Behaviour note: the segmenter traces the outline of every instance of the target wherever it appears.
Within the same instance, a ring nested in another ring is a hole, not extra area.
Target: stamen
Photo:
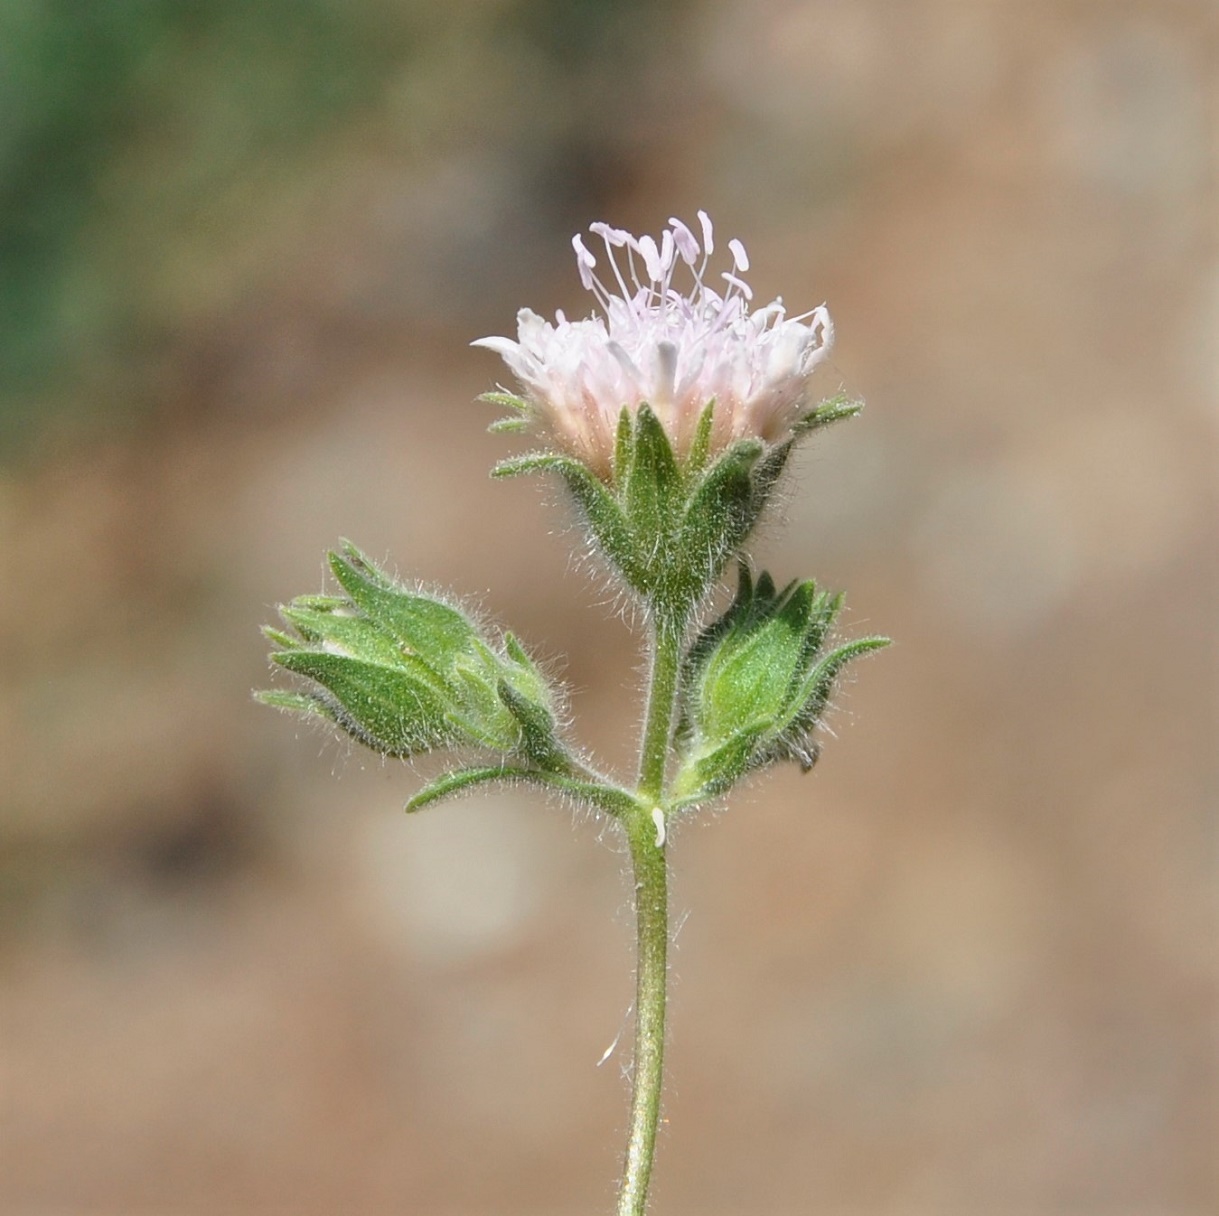
[[[649,279],[654,283],[658,283],[662,279],[663,271],[660,255],[654,239],[648,234],[638,238],[638,248],[644,260]]]
[[[601,236],[605,244],[607,257],[620,288],[624,299],[628,299],[630,295],[614,254],[613,247],[625,245],[627,234],[619,230],[611,228],[603,222],[598,222],[590,225],[590,230]]]
[[[721,277],[733,287],[739,289],[744,296],[746,300],[752,300],[753,296],[753,290],[746,282],[730,272],[723,272]]]
[[[698,244],[691,230],[681,220],[670,216],[669,223],[672,227],[674,240],[680,255],[687,264],[692,266],[697,259],[699,248]]]
[[[594,291],[595,277],[592,272],[596,264],[596,258],[586,248],[580,235],[576,234],[572,238],[572,244],[576,254],[578,268],[583,286],[588,291]]]
[[[660,294],[662,299],[667,293],[672,276],[676,261],[675,254],[675,244],[673,234],[666,229],[662,235],[661,251],[660,256],[663,273]]]
[[[748,272],[750,263],[746,251],[742,243],[739,239],[734,238],[728,242],[728,247],[732,254],[736,271],[740,273]]]
[[[601,220],[590,224],[589,229],[594,234],[602,237],[606,244],[620,247],[628,243],[629,235],[625,230],[614,228]]]
[[[635,259],[635,253],[642,253],[637,239],[630,235],[626,244],[628,255],[628,265],[630,276],[636,287],[640,291],[646,291],[639,279]],[[624,293],[629,298],[629,293]]]
[[[714,250],[712,223],[706,211],[700,210],[697,213],[700,222],[703,238],[704,260],[712,254]]]

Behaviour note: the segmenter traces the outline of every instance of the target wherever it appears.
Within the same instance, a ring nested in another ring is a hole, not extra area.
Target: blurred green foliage
[[[0,453],[35,431],[41,418],[64,408],[99,417],[138,410],[146,403],[148,376],[190,322],[240,296],[247,235],[282,228],[283,214],[311,190],[341,180],[343,144],[407,163],[424,174],[430,156],[483,146],[522,167],[519,205],[565,226],[598,195],[627,183],[630,155],[657,118],[638,82],[666,53],[681,0],[73,0],[0,0]]]
[[[113,258],[109,232],[138,233],[146,246],[193,215],[207,195],[272,158],[290,157],[353,108],[372,99],[405,43],[405,28],[388,28],[381,7],[311,0],[130,0],[0,0],[0,438],[12,438],[43,389],[104,347],[124,346],[139,293],[139,260]]]

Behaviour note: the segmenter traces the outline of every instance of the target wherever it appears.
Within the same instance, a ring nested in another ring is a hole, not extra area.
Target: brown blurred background
[[[629,766],[640,690],[636,642],[577,564],[560,493],[485,477],[511,443],[482,433],[492,414],[471,400],[505,372],[472,338],[511,331],[516,307],[585,309],[567,240],[594,218],[649,232],[702,206],[750,248],[759,295],[832,308],[840,340],[821,385],[864,395],[869,409],[808,449],[757,555],[777,572],[849,588],[848,630],[890,632],[898,645],[856,671],[815,774],[781,773],[678,832],[672,852],[677,939],[667,1115],[655,1190],[657,1215],[1198,1216],[1219,1210],[1217,703],[1219,332],[1219,7],[1211,0],[259,0],[162,0],[85,4],[8,0],[0,5],[0,647],[0,1047],[3,1053],[0,1207],[15,1214],[559,1214],[609,1211],[625,1121],[624,1047],[598,1069],[631,1001],[629,892],[610,832],[526,794],[488,794],[408,820],[400,808],[420,779],[251,702],[269,678],[259,627],[282,599],[324,586],[322,551],[344,535],[411,576],[470,595],[565,672],[582,740]]]

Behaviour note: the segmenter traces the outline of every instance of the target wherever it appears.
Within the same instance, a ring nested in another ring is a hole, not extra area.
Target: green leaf
[[[317,698],[309,695],[276,689],[255,691],[254,698],[261,703],[288,712],[296,712],[308,717],[320,717],[334,721]]]
[[[733,630],[710,657],[703,674],[698,719],[700,730],[710,739],[727,738],[741,721],[759,720],[773,723],[784,713],[793,684],[799,678],[805,634],[814,591],[812,582],[801,583],[780,600],[773,601],[767,618],[748,627]]]
[[[733,445],[714,462],[694,488],[683,513],[678,548],[684,556],[692,578],[701,583],[704,590],[720,575],[726,562],[741,546],[755,523],[760,509],[754,484],[754,470],[765,449],[760,440],[744,440]]]
[[[322,703],[345,730],[385,755],[406,756],[450,742],[453,733],[447,719],[444,693],[431,685],[432,675],[419,663],[413,671],[394,669],[354,658],[322,652],[297,650],[278,652],[271,657],[289,671],[317,682],[329,694]]]
[[[792,428],[794,435],[802,436],[841,420],[856,416],[863,410],[863,401],[849,398],[845,393],[840,393],[820,403],[817,408],[803,416]]]
[[[261,630],[264,636],[274,644],[284,649],[299,649],[302,645],[302,640],[272,626],[262,626]]]
[[[521,397],[502,390],[483,393],[476,399],[480,402],[500,406],[522,415],[532,415],[532,410],[527,400]]]
[[[505,650],[509,658],[519,666],[535,674],[536,668],[530,656],[513,633],[509,632],[504,635]]]
[[[391,666],[396,665],[402,654],[401,646],[365,618],[298,607],[295,602],[280,609],[281,616],[312,646],[328,645],[353,657]]]
[[[542,472],[557,472],[563,479],[589,529],[609,560],[622,571],[631,585],[638,587],[639,566],[631,532],[618,501],[610,490],[587,466],[571,457],[552,452],[539,452],[499,462],[493,470],[493,477],[509,477]]]
[[[554,452],[541,451],[501,460],[493,468],[491,474],[492,478],[508,478],[558,469],[567,464],[574,463],[570,458]]]
[[[434,780],[410,798],[405,808],[409,812],[414,812],[468,789],[487,782],[509,780],[513,778],[513,771],[502,766],[489,766],[451,771]]]
[[[487,426],[488,433],[521,433],[530,430],[530,419],[515,417],[505,417],[494,421]]]
[[[755,767],[759,742],[764,738],[767,728],[765,723],[754,722],[743,726],[711,750],[693,754],[685,758],[674,780],[673,797],[677,805],[688,805],[720,796]]]
[[[615,437],[615,450],[613,470],[615,485],[620,488],[629,481],[633,459],[634,445],[633,437],[634,429],[632,415],[627,408],[623,407],[618,418]]]
[[[855,640],[841,645],[821,658],[804,679],[796,700],[798,707],[792,717],[793,722],[800,724],[815,721],[828,705],[835,680],[847,663],[867,653],[884,648],[891,644],[891,638],[874,636]]]
[[[635,415],[633,458],[622,491],[623,510],[636,537],[644,541],[645,549],[648,539],[662,535],[670,530],[673,511],[682,490],[682,480],[670,441],[661,423],[651,408],[643,403]]]
[[[794,445],[793,439],[768,449],[763,459],[759,461],[754,472],[753,485],[754,495],[752,527],[769,501],[770,496],[785,468]]]
[[[596,541],[609,561],[619,569],[632,587],[641,590],[642,571],[630,525],[617,499],[603,483],[585,466],[573,460],[567,460],[559,471]]]
[[[692,441],[687,462],[687,475],[695,475],[701,473],[707,464],[713,428],[715,400],[711,399],[700,415]]]
[[[566,775],[507,765],[498,765],[457,770],[447,773],[433,781],[411,798],[405,808],[410,813],[480,784],[497,781],[527,783],[558,792],[587,806],[617,817],[638,807],[633,794],[614,786],[570,777]]]
[[[319,612],[336,612],[350,609],[350,604],[348,600],[342,597],[327,595],[301,595],[293,598],[293,604]]]
[[[539,767],[549,772],[570,773],[573,764],[556,737],[554,719],[546,706],[522,694],[506,679],[501,678],[498,684],[498,695],[520,727],[522,741],[521,750]]]
[[[466,663],[457,663],[450,686],[452,694],[448,711],[449,719],[460,736],[479,747],[502,752],[516,751],[520,741],[520,731],[514,719],[505,709],[496,693],[496,672],[474,667]]]
[[[449,673],[458,656],[484,653],[486,649],[473,626],[461,611],[435,598],[406,591],[392,583],[357,551],[349,548],[346,556],[334,553],[330,555],[331,569],[354,603],[379,627],[438,671]]]
[[[811,606],[802,657],[802,662],[805,666],[821,648],[829,631],[842,607],[844,596],[840,593],[833,594],[825,591],[817,592]]]

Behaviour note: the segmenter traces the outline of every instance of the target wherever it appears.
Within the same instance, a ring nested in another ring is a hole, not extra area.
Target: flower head
[[[556,444],[604,477],[611,476],[617,422],[623,408],[634,413],[645,402],[657,414],[679,458],[688,454],[702,410],[714,400],[713,450],[722,450],[738,439],[757,437],[769,442],[783,438],[804,413],[809,378],[830,349],[834,328],[824,305],[790,319],[780,298],[751,313],[752,290],[744,278],[750,261],[739,239],[727,242],[733,269],[721,273],[722,293],[708,283],[708,264],[715,247],[711,220],[699,211],[700,237],[674,217],[659,241],[594,222],[589,229],[602,242],[610,287],[597,275],[598,260],[578,234],[572,241],[583,286],[596,297],[601,313],[571,322],[559,311],[553,323],[526,308],[518,313],[518,338],[486,337],[473,344],[499,352],[521,385],[538,423]]]

